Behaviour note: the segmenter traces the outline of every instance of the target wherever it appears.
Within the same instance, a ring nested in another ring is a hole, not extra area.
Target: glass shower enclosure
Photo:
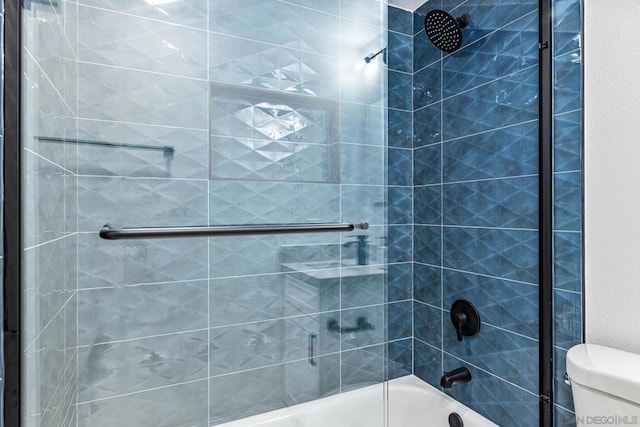
[[[25,426],[209,426],[383,382],[385,378],[386,306],[386,71],[382,55],[367,63],[363,58],[386,47],[386,5],[384,1],[166,0],[31,0],[23,7],[23,251],[23,419]],[[245,227],[276,229],[278,234],[260,234]],[[135,229],[134,239],[120,239],[122,229]],[[379,424],[384,424],[382,391]],[[291,225],[306,227],[292,234]],[[224,234],[241,226],[241,233]],[[334,227],[328,233],[317,225]]]

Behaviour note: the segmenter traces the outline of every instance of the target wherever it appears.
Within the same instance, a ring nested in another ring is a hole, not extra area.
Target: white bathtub
[[[385,411],[383,385],[380,384],[333,396],[220,425],[216,427],[384,427]],[[461,416],[465,427],[486,427],[497,426],[474,411],[462,405],[414,376],[407,376],[388,382],[389,408],[388,414],[389,422],[388,427],[442,427],[449,426],[448,417],[450,413],[455,412]]]

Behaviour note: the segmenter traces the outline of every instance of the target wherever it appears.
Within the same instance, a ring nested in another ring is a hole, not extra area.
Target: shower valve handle
[[[452,315],[452,322],[454,325],[456,332],[458,341],[461,342],[463,341],[463,328],[467,323],[468,319],[466,313],[456,313]]]
[[[460,343],[462,341],[464,336],[470,337],[475,335],[480,331],[481,321],[479,313],[476,307],[470,302],[466,300],[457,300],[452,304],[450,313],[451,321],[456,331],[457,339]]]

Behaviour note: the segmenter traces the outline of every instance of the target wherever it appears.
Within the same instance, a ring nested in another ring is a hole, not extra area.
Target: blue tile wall
[[[42,399],[72,410],[32,406],[26,413],[78,414],[77,425],[211,425],[357,388],[385,380],[385,367],[393,377],[413,373],[413,17],[409,11],[390,15],[388,38],[386,11],[378,0],[352,2],[296,0],[290,2],[183,0],[162,7],[166,14],[142,1],[124,2],[86,0],[60,1],[65,13],[40,7],[28,26],[64,30],[55,37],[36,36],[47,46],[34,46],[27,72],[40,85],[29,93],[41,110],[30,113],[29,119],[42,122],[37,132],[78,138],[174,147],[172,159],[153,152],[88,147],[29,145],[29,183],[35,190],[27,206],[39,223],[27,232],[30,280],[44,284],[24,297],[36,306],[51,302],[29,321],[30,370],[43,376]],[[365,222],[372,227],[350,233],[114,242],[99,240],[95,232],[107,222],[120,226],[151,226]],[[347,328],[356,324],[364,317],[372,328],[357,334],[341,334],[327,327],[333,321]],[[352,69],[359,59],[384,47],[388,39],[389,50],[362,71]],[[358,236],[365,235],[369,265],[357,265]],[[44,54],[51,47],[56,59],[71,57],[67,76]],[[315,366],[308,361],[309,339],[315,340]],[[45,325],[73,325],[60,336]],[[68,250],[73,256],[56,263],[54,254]],[[394,96],[386,102],[387,68]],[[51,356],[40,367],[37,355],[44,350]],[[45,425],[76,425],[75,421],[56,420]],[[393,126],[385,130],[386,117],[392,117]]]
[[[538,277],[538,108],[537,101],[538,81],[538,3],[533,0],[510,0],[490,3],[472,0],[430,0],[413,13],[413,158],[414,260],[413,275],[414,321],[414,373],[436,387],[442,371],[466,364],[482,379],[475,384],[483,391],[460,388],[450,392],[457,398],[501,425],[520,426],[537,425]],[[556,425],[574,425],[570,392],[563,388],[564,356],[568,348],[581,340],[582,205],[580,0],[554,0],[555,112],[554,137],[554,254],[556,375]],[[422,25],[427,11],[438,8],[471,16],[462,49],[451,54],[439,52],[427,39]],[[472,300],[480,309],[486,327],[479,336],[458,344],[447,321],[450,304],[461,298]],[[445,329],[435,335],[424,327],[430,318],[438,318],[432,309],[442,310]],[[390,129],[395,129],[408,121],[389,115]]]

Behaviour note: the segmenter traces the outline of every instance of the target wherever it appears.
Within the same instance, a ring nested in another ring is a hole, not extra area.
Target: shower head
[[[437,48],[450,53],[455,51],[461,47],[463,39],[462,34],[462,28],[466,27],[470,20],[470,15],[465,13],[461,17],[457,18],[442,10],[435,9],[428,12],[425,18],[425,31],[429,39]]]

